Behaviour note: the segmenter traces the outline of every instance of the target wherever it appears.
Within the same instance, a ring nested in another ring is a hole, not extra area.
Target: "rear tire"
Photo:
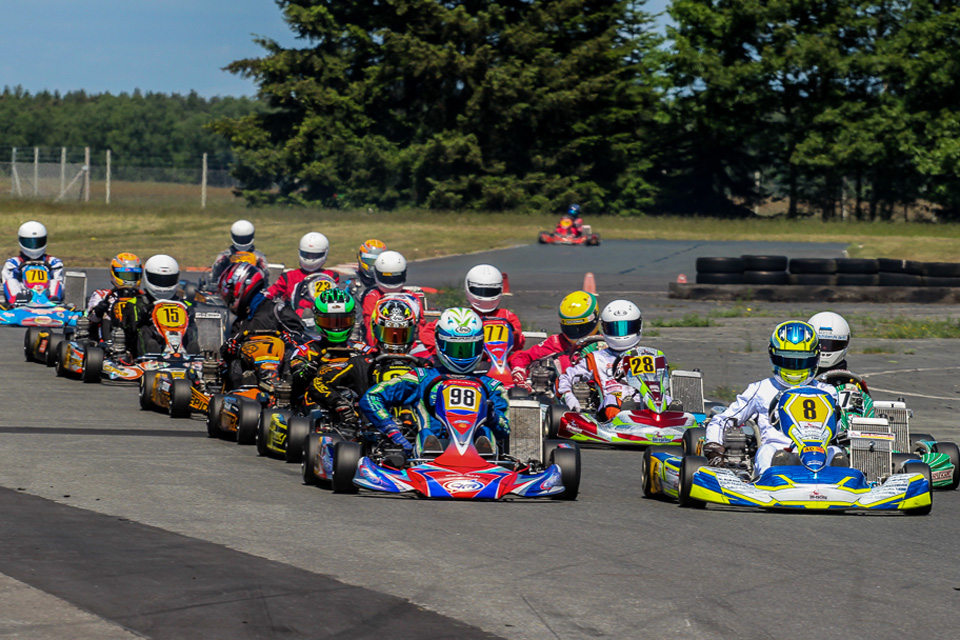
[[[41,329],[38,327],[28,327],[25,333],[24,340],[24,353],[25,361],[30,362],[34,362],[36,353],[35,346],[40,340]]]
[[[67,341],[61,341],[57,347],[58,353],[54,356],[55,364],[55,372],[58,377],[66,377],[69,372],[66,365],[67,359],[67,351],[69,347]]]
[[[262,457],[266,457],[270,456],[271,452],[267,446],[267,442],[269,434],[269,428],[272,421],[273,411],[265,408],[261,411],[260,419],[257,430],[256,441],[255,443],[258,455]]]
[[[334,493],[354,494],[358,492],[358,487],[352,482],[357,471],[362,455],[362,444],[354,442],[342,441],[334,444],[332,489]]]
[[[53,367],[56,363],[56,358],[58,351],[59,344],[65,340],[65,336],[63,334],[51,333],[48,339],[45,361],[46,366]]]
[[[700,468],[708,465],[707,458],[700,456],[684,456],[681,463],[679,475],[679,481],[678,500],[681,507],[688,508],[696,508],[700,509],[705,508],[706,504],[704,501],[696,499],[690,497],[694,474]]]
[[[238,411],[237,434],[237,444],[244,445],[249,445],[254,444],[260,419],[261,406],[258,402],[247,400],[242,400]]]
[[[310,418],[303,416],[294,416],[288,418],[288,429],[285,454],[285,460],[289,463],[299,463],[303,455],[303,447],[306,440],[312,430],[312,424]]]
[[[649,499],[658,497],[658,494],[653,491],[653,485],[651,472],[652,468],[652,458],[654,453],[662,452],[676,455],[678,447],[666,447],[650,446],[645,449],[641,458],[641,485],[643,497]]]
[[[684,455],[698,455],[697,451],[697,447],[701,438],[705,438],[706,429],[702,427],[693,427],[684,431],[682,435],[682,449]]]
[[[101,380],[101,374],[105,357],[104,350],[98,347],[92,346],[88,346],[84,353],[81,378],[84,383],[99,383]]]
[[[557,465],[560,469],[561,479],[564,489],[562,493],[555,495],[553,499],[569,501],[576,500],[579,492],[581,473],[580,449],[575,443],[566,443],[571,448],[556,448],[551,452],[549,463]]]
[[[917,452],[919,448],[918,444],[922,441],[929,441],[936,442],[935,438],[931,434],[923,433],[910,433],[910,442],[911,452]]]
[[[174,379],[171,386],[168,410],[170,417],[174,419],[189,418],[191,414],[192,386],[190,381],[186,379]]]
[[[545,439],[554,439],[558,438],[558,434],[561,423],[562,416],[569,410],[566,407],[561,405],[552,404],[548,406],[545,424]]]
[[[320,455],[320,440],[321,434],[315,433],[311,433],[304,442],[301,459],[301,472],[303,484],[310,486],[317,485],[319,480],[314,473],[313,469],[314,463]]]
[[[933,488],[931,471],[929,465],[920,461],[911,461],[904,462],[902,468],[903,472],[914,472],[923,474],[928,483],[930,500],[930,504],[926,506],[912,509],[904,510],[904,514],[912,516],[920,516],[929,515],[932,509],[933,497]]]
[[[937,442],[934,448],[935,452],[948,455],[950,462],[954,465],[953,480],[946,490],[956,490],[960,483],[960,448],[956,443],[950,442]]]
[[[152,395],[155,384],[157,373],[156,371],[146,371],[140,379],[140,383],[139,402],[141,410],[148,410],[152,409],[154,405]]]
[[[209,438],[218,438],[222,437],[222,432],[220,428],[219,415],[222,409],[223,403],[223,394],[213,394],[208,402],[207,421],[207,433]]]

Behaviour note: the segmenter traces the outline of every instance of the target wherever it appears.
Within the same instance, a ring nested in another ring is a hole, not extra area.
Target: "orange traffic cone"
[[[687,283],[687,279],[685,275],[686,274],[679,274],[677,278],[677,283],[679,283],[683,284]]]
[[[502,284],[502,295],[508,295],[506,296],[514,295],[510,291],[509,277],[506,272],[502,272],[503,283]]]
[[[585,275],[582,289],[588,293],[595,294],[597,293],[597,291],[594,274],[591,272],[587,272]]]

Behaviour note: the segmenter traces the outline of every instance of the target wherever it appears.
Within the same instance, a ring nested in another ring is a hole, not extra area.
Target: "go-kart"
[[[895,466],[907,459],[918,459],[929,465],[934,489],[955,490],[960,484],[960,448],[956,443],[936,440],[932,435],[924,433],[911,433],[909,422],[911,413],[902,401],[876,401],[872,398],[862,377],[847,370],[836,370],[823,373],[817,379],[837,387],[841,416],[839,430],[841,434],[850,429],[856,429],[855,421],[862,423],[864,419],[871,418],[885,420],[894,436],[892,461]]]
[[[291,388],[285,365],[286,341],[293,341],[292,337],[282,331],[247,331],[242,335],[239,364],[243,371],[241,384],[233,389],[225,389],[206,398],[207,432],[210,438],[229,436],[239,444],[255,444],[262,413],[264,420],[271,420],[267,410],[290,406]]]
[[[576,245],[599,246],[600,242],[600,238],[598,234],[592,232],[590,225],[584,225],[582,235],[574,235],[572,232],[568,233],[558,233],[555,231],[543,231],[539,233],[538,240],[539,244],[557,244]]]
[[[755,438],[736,425],[727,425],[724,437],[725,454],[714,467],[701,455],[680,455],[668,448],[655,447],[645,450],[641,471],[644,497],[672,497],[683,507],[702,508],[708,503],[778,510],[899,510],[911,515],[927,515],[932,508],[932,486],[929,466],[918,460],[907,460],[893,473],[874,481],[869,480],[862,470],[849,466],[851,461],[843,452],[828,460],[828,448],[837,431],[837,405],[829,393],[813,387],[799,387],[782,392],[772,410],[772,418],[793,443],[784,458],[789,463],[772,466],[757,476],[752,462],[757,446]],[[891,434],[850,431],[848,437],[869,442],[875,465],[890,467],[890,450]]]
[[[625,400],[619,413],[610,421],[600,422],[590,412],[576,413],[558,405],[548,406],[548,436],[586,442],[636,446],[661,445],[681,445],[685,431],[701,424],[705,418],[702,395],[702,379],[699,372],[676,371],[672,376],[665,357],[661,351],[646,347],[638,347],[625,353],[615,361],[613,367],[614,379],[618,385],[625,384],[636,391],[641,401]],[[684,387],[685,398],[672,399],[670,391],[672,387]],[[694,381],[694,387],[690,389],[688,381]],[[682,378],[685,384],[673,382]],[[597,403],[592,401],[588,407]]]
[[[76,323],[77,319],[83,315],[81,311],[76,310],[73,306],[51,301],[46,294],[46,280],[43,280],[43,289],[28,289],[30,300],[26,302],[12,305],[3,304],[0,311],[0,325],[6,325],[36,327],[62,327]],[[25,276],[34,273],[43,273],[45,278],[48,270],[43,264],[38,267],[25,267]],[[36,279],[41,276],[30,275],[29,277]]]
[[[508,363],[508,358],[515,345],[514,329],[508,321],[502,318],[488,318],[483,320],[484,340],[484,350],[489,367],[485,375],[499,381],[507,388],[513,387],[514,383]]]
[[[338,423],[326,412],[318,410],[312,413],[307,438],[302,442],[301,469],[304,484],[331,483],[334,477],[335,448],[337,443],[346,441],[360,443],[361,454],[380,461],[386,460],[393,456],[393,464],[399,466],[404,464],[402,451],[397,448],[377,430],[368,424],[363,425],[359,432],[355,428]],[[373,382],[377,384],[411,372],[414,368],[425,366],[426,360],[406,354],[388,353],[377,356],[372,363]],[[421,407],[398,407],[390,411],[408,441],[414,441],[420,428],[428,418],[421,414]],[[353,476],[352,470],[348,477],[340,474],[340,490],[352,491],[357,488],[352,484]],[[288,444],[285,452],[288,462],[293,457]]]
[[[342,441],[336,443],[332,462],[334,491],[357,491],[346,485],[349,477],[357,488],[392,493],[413,492],[423,497],[466,499],[499,499],[509,495],[525,497],[557,497],[563,499],[575,499],[579,489],[580,469],[579,450],[575,444],[547,440],[541,459],[522,462],[495,449],[489,456],[480,456],[474,444],[474,438],[479,428],[487,421],[489,409],[485,387],[478,380],[443,378],[437,384],[436,404],[430,409],[450,435],[442,453],[435,457],[423,451],[419,443],[414,450],[414,458],[401,462],[402,457],[391,456],[389,460],[378,461],[363,455],[361,443]]]

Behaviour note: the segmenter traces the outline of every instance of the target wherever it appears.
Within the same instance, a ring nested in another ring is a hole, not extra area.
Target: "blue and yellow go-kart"
[[[848,466],[836,466],[836,461],[828,460],[828,448],[837,428],[837,408],[833,397],[825,391],[811,387],[800,387],[783,392],[777,401],[774,419],[779,421],[779,427],[792,441],[790,464],[772,466],[756,477],[746,477],[744,470],[725,466],[710,466],[706,458],[696,455],[679,455],[668,448],[652,448],[644,451],[642,471],[643,494],[647,497],[673,497],[684,507],[703,508],[709,503],[724,505],[789,510],[898,510],[911,515],[927,515],[932,508],[932,485],[929,465],[917,460],[908,460],[892,475],[874,483],[868,482],[863,472]],[[872,434],[881,440],[884,434]],[[841,462],[848,463],[845,455]]]

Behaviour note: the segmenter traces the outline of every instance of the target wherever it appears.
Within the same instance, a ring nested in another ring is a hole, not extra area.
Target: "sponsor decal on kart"
[[[881,502],[905,493],[909,486],[913,474],[897,474],[889,478],[886,483],[875,488],[860,498],[857,502],[865,506]]]
[[[733,471],[726,469],[717,469],[715,475],[720,486],[723,490],[765,503],[770,502],[771,499],[768,493],[740,480]]]
[[[809,493],[808,498],[809,500],[820,501],[824,501],[829,498],[824,494],[819,492],[819,491],[815,489]]]
[[[951,480],[953,475],[953,470],[942,470],[940,471],[936,471],[931,473],[931,479],[935,482],[940,481]]]
[[[380,486],[386,486],[379,476],[371,469],[365,465],[361,465],[359,470],[362,477],[371,483]]]
[[[461,493],[476,492],[482,489],[485,485],[481,482],[475,479],[466,477],[462,477],[444,481],[441,485],[449,494]]]

